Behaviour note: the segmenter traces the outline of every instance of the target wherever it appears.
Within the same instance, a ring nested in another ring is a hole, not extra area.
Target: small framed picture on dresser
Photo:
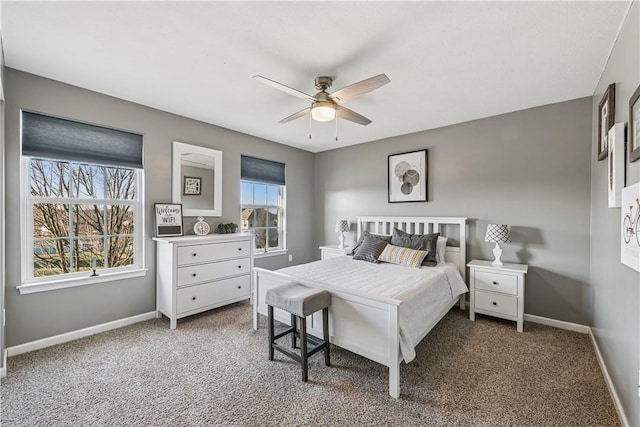
[[[157,203],[154,204],[156,237],[164,237],[183,236],[183,231],[182,204],[173,204]]]
[[[640,159],[640,85],[631,97],[629,103],[629,162],[634,162]]]

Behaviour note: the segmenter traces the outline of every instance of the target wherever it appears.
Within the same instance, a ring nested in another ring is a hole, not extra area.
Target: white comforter
[[[404,362],[409,362],[415,358],[415,347],[424,336],[439,320],[443,310],[447,307],[460,295],[469,291],[454,263],[439,264],[435,267],[410,268],[387,263],[375,264],[344,256],[324,260],[281,269],[278,272],[304,280],[308,280],[346,289],[363,294],[396,299],[402,301],[399,312],[400,336],[400,346]]]

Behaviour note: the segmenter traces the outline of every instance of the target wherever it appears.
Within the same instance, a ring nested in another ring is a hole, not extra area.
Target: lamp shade
[[[510,233],[507,225],[493,224],[488,224],[485,237],[485,242],[493,242],[497,243],[502,242],[511,242],[510,237]]]
[[[331,102],[325,101],[317,101],[312,108],[311,113],[313,119],[321,122],[330,121],[334,119],[336,114],[335,108]]]
[[[335,228],[335,232],[340,232],[340,233],[349,231],[350,225],[348,221],[349,220],[337,220],[336,223]]]

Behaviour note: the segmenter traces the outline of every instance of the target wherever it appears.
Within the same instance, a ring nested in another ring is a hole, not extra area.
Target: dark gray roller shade
[[[246,156],[241,156],[241,179],[250,181],[254,181],[273,184],[285,185],[285,164],[277,162]]]
[[[36,113],[22,110],[22,155],[33,157],[73,161],[137,168],[143,168],[143,152],[142,135],[129,132]]]

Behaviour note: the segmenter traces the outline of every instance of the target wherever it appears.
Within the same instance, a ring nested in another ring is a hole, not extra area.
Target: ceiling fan
[[[384,73],[358,82],[331,93],[326,91],[332,86],[333,78],[326,76],[315,77],[315,88],[320,91],[313,96],[259,75],[252,77],[268,85],[301,99],[311,102],[311,106],[295,113],[279,121],[278,123],[286,123],[310,114],[314,120],[323,122],[332,120],[337,117],[365,126],[371,123],[369,119],[343,106],[343,104],[353,99],[377,89],[391,81]]]

